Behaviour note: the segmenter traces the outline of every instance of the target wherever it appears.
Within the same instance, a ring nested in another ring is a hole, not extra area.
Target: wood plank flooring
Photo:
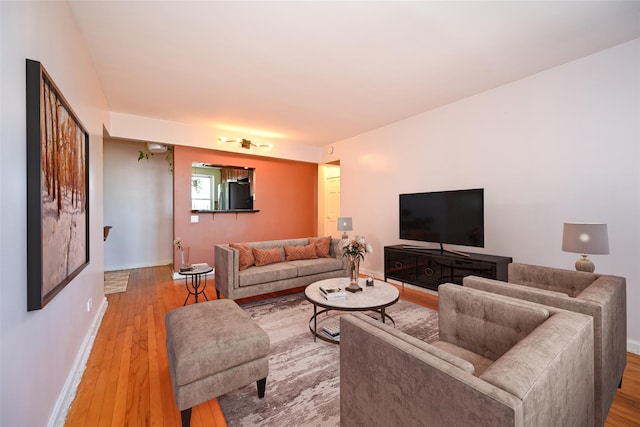
[[[173,396],[166,355],[164,317],[167,312],[182,305],[186,294],[183,280],[172,281],[170,266],[132,269],[126,293],[107,295],[108,307],[99,330],[84,374],[66,420],[65,426],[180,426],[180,417]],[[606,427],[640,426],[640,356],[628,353],[628,362],[623,381],[623,386],[617,394],[607,420]],[[224,417],[216,399],[194,407],[191,426],[226,427]],[[437,297],[405,287],[400,289],[401,298],[437,310]],[[216,297],[213,282],[210,278],[207,284],[207,294],[211,300]]]

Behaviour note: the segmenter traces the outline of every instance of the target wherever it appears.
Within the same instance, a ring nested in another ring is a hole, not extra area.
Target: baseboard
[[[627,343],[627,351],[635,354],[640,355],[640,342],[628,338]]]
[[[77,392],[78,387],[81,380],[100,325],[107,308],[107,299],[103,298],[97,314],[87,334],[77,355],[71,370],[55,405],[48,423],[47,427],[60,427],[64,426],[66,417]]]
[[[173,264],[173,259],[165,260],[154,261],[146,263],[141,263],[125,264],[114,266],[112,265],[104,267],[105,272],[114,271],[128,270],[140,268],[147,268],[152,267],[163,266]]]

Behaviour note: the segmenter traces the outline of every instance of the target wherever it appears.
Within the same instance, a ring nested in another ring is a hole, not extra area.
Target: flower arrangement
[[[366,253],[373,253],[373,249],[371,245],[367,242],[364,236],[356,236],[351,240],[346,239],[341,241],[341,246],[343,250],[343,257],[349,257],[350,259],[354,259],[358,258],[363,261]]]

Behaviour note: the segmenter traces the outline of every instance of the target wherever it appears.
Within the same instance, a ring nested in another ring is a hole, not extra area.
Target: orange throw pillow
[[[318,257],[316,251],[316,244],[310,244],[305,246],[284,246],[284,249],[287,261],[295,260],[308,259],[314,259]]]
[[[331,257],[329,253],[330,253],[331,236],[325,237],[310,237],[309,239],[310,243],[315,245],[317,257]]]
[[[284,261],[279,247],[275,247],[270,249],[261,249],[253,248],[253,254],[255,258],[255,266],[261,266]]]
[[[255,264],[255,259],[252,251],[250,247],[245,243],[239,244],[230,243],[229,245],[230,247],[239,251],[239,270],[241,271]]]

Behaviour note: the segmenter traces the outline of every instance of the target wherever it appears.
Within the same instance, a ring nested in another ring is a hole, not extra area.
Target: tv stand
[[[465,276],[472,275],[503,281],[507,281],[507,265],[512,262],[512,258],[508,257],[470,253],[463,253],[455,251],[445,250],[441,245],[440,249],[406,245],[384,246],[385,274],[385,281],[391,279],[437,291],[439,284],[447,283],[462,284],[462,280]]]
[[[434,248],[430,248],[421,246],[407,245],[398,245],[406,248],[404,249],[409,249],[418,251],[422,251],[426,253],[433,253],[438,252],[441,254],[449,253],[465,257],[469,257],[471,256],[467,253],[450,249],[444,249],[443,243],[440,243],[440,249]]]

